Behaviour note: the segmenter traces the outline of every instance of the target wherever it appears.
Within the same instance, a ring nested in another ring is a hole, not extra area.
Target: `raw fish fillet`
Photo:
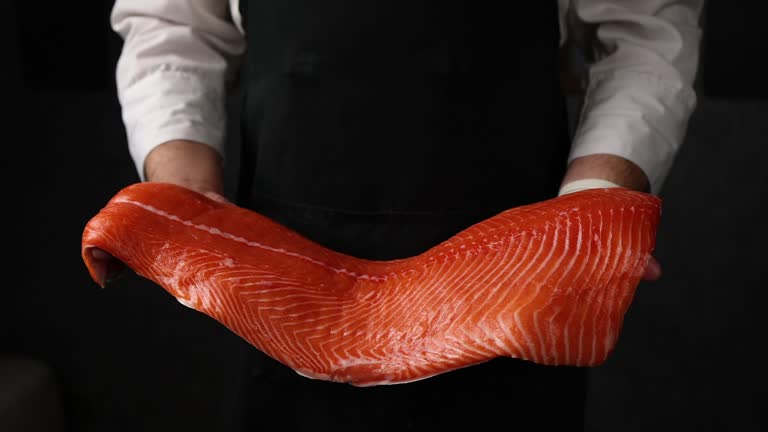
[[[183,304],[212,317],[258,349],[304,376],[362,386],[411,382],[506,355],[546,365],[594,366],[604,362],[615,346],[628,309],[654,246],[662,202],[655,196],[619,188],[582,191],[530,205],[510,209],[466,229],[446,241],[415,257],[389,261],[364,260],[332,251],[259,214],[231,204],[219,203],[192,191],[170,184],[140,183],[122,189],[86,226],[82,240],[82,256],[95,281],[103,285],[104,271],[90,249],[99,248],[118,258],[136,273],[159,284]]]

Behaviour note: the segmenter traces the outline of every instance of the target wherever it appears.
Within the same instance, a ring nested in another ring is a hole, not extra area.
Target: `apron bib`
[[[243,0],[241,6],[248,46],[243,65],[245,96],[241,133],[243,140],[239,202],[334,250],[367,259],[395,259],[419,254],[471,225],[509,208],[554,197],[565,170],[568,151],[566,106],[559,85],[558,53],[559,39],[556,2],[519,2],[511,16],[503,5],[468,1],[365,1]],[[543,367],[511,359],[500,359],[410,384],[366,388],[309,380],[247,347],[254,357],[249,364],[250,378],[243,402],[248,430],[428,430],[463,426],[488,430],[548,426],[581,430],[585,374],[579,369]],[[427,400],[442,408],[436,412],[426,406]]]

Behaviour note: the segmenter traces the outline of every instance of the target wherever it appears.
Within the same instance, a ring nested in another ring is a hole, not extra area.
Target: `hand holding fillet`
[[[614,349],[627,311],[654,247],[661,203],[655,196],[618,188],[586,190],[535,204],[510,209],[468,228],[422,254],[410,258],[390,261],[369,261],[334,252],[255,212],[211,199],[181,187],[158,183],[140,183],[121,190],[84,228],[82,256],[96,282],[103,285],[103,273],[91,251],[97,248],[108,252],[138,274],[157,283],[184,304],[214,318],[261,351],[305,376],[363,386],[415,381],[506,355],[548,365],[591,366],[601,364]]]

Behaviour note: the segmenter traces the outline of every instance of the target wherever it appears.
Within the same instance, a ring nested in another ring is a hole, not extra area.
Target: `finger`
[[[122,273],[125,268],[125,264],[107,252],[101,249],[94,247],[90,247],[86,252],[91,259],[89,261],[91,271],[94,279],[100,286],[104,287],[106,283],[113,280]]]
[[[651,257],[647,265],[643,275],[643,280],[654,281],[658,280],[661,276],[661,267],[658,261],[653,257]]]

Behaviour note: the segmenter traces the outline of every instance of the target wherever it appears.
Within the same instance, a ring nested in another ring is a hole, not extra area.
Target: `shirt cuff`
[[[219,89],[224,86],[213,84],[202,74],[162,67],[131,84],[121,95],[121,103],[123,107],[123,119],[126,126],[129,149],[141,181],[145,181],[144,170],[144,162],[148,154],[158,145],[173,140],[190,140],[208,145],[224,156],[225,115],[224,98]]]
[[[621,186],[612,182],[602,179],[598,179],[584,179],[572,181],[562,186],[558,192],[558,196],[561,196],[589,189],[597,189],[601,188],[605,189],[610,188],[620,188]]]
[[[695,103],[695,94],[692,89],[672,85],[649,73],[611,72],[592,76],[569,158],[569,162],[576,158],[596,154],[610,154],[625,158],[639,166],[647,176],[653,193],[658,193],[662,186],[684,137],[689,117]]]

